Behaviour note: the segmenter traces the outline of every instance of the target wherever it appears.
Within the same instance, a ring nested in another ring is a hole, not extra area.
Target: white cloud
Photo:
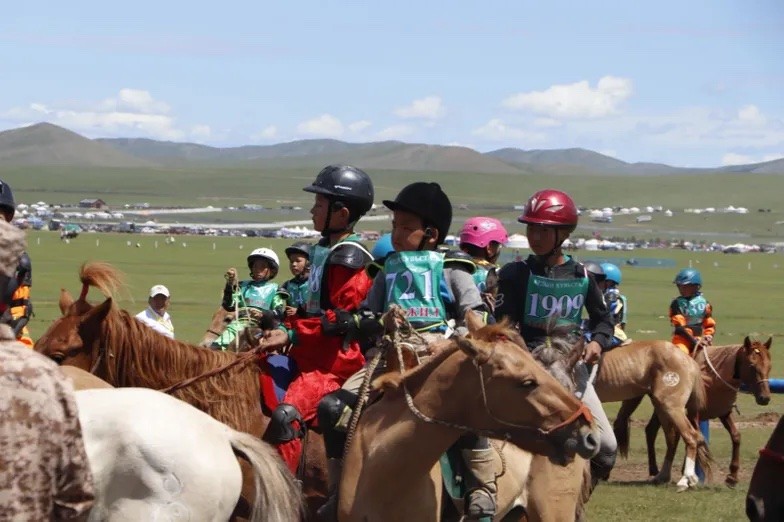
[[[600,79],[594,89],[586,80],[570,84],[554,85],[543,91],[534,91],[515,94],[504,100],[503,105],[508,108],[518,110],[523,110],[545,115],[552,118],[585,119],[601,118],[618,113],[619,106],[632,95],[633,88],[631,79],[611,76],[605,76]]]
[[[764,125],[767,121],[767,119],[755,105],[748,105],[740,108],[737,115],[738,121],[754,125]]]
[[[394,113],[399,117],[407,119],[419,119],[434,120],[443,117],[446,111],[439,96],[429,96],[424,98],[415,100],[409,105],[395,109]]]
[[[250,137],[252,141],[256,142],[259,141],[265,141],[270,140],[276,137],[278,133],[278,128],[274,125],[269,125],[260,131],[251,135]]]
[[[342,123],[338,118],[326,113],[312,119],[301,123],[297,127],[297,131],[302,134],[325,137],[338,137],[343,134],[344,128]]]
[[[416,129],[408,125],[400,124],[398,125],[394,125],[387,127],[376,133],[375,138],[383,140],[389,140],[400,139],[412,135]]]
[[[537,118],[533,120],[533,125],[537,127],[550,128],[559,127],[563,125],[563,122],[552,118]]]
[[[490,141],[507,141],[514,140],[518,141],[535,142],[545,141],[546,137],[542,132],[533,132],[509,126],[500,119],[496,118],[490,120],[482,126],[473,130],[472,134]]]
[[[743,165],[759,163],[771,161],[784,158],[784,153],[778,153],[766,154],[760,157],[755,157],[748,155],[733,153],[727,153],[722,156],[721,164],[725,166],[738,165]]]
[[[200,139],[205,140],[210,138],[212,134],[210,126],[202,124],[200,124],[192,127],[190,132],[190,136],[196,139]]]
[[[64,104],[55,107],[41,102],[34,102],[25,107],[12,108],[1,115],[12,122],[46,121],[91,137],[102,136],[138,136],[169,140],[180,140],[186,137],[187,133],[177,127],[175,118],[169,114],[170,108],[166,103],[154,99],[148,91],[129,89],[121,89],[115,97],[108,98],[103,101],[78,107],[72,104]],[[209,133],[209,126],[197,125],[191,130],[190,134],[205,138],[205,131]]]
[[[348,130],[353,133],[358,133],[371,126],[371,122],[366,120],[361,120],[350,123],[348,126]]]

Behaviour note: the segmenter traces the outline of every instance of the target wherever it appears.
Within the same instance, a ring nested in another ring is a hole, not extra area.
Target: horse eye
[[[538,383],[533,379],[525,379],[520,383],[520,387],[526,389],[532,389],[538,386]]]
[[[65,357],[62,353],[56,353],[51,355],[51,359],[56,363],[59,365],[59,363],[60,365],[65,358]]]

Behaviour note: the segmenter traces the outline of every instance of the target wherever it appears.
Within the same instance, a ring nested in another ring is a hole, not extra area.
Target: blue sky
[[[227,146],[274,143],[298,139],[327,137],[356,142],[396,139],[409,142],[465,145],[483,151],[504,147],[531,149],[585,147],[629,161],[653,161],[685,166],[710,166],[784,158],[784,3],[779,0],[738,1],[576,2],[472,2],[461,0],[446,2],[236,2],[137,1],[124,3],[75,1],[9,3],[0,18],[0,130],[48,120],[90,137],[144,137]]]

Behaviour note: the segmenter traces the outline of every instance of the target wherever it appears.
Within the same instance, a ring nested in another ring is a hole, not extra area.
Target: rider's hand
[[[287,306],[286,305],[284,313],[286,317],[290,317],[293,316],[297,314],[297,307]]]
[[[261,344],[266,352],[267,351],[279,350],[289,344],[290,340],[289,341],[288,333],[280,329],[273,329],[265,332],[263,340]]]
[[[704,335],[702,338],[703,344],[710,345],[712,345],[713,337],[712,335]]]
[[[237,277],[237,273],[236,268],[231,267],[227,270],[224,276],[229,283],[233,283],[235,282]]]
[[[585,347],[583,353],[583,360],[587,363],[592,364],[598,361],[600,358],[602,351],[601,347],[598,342],[594,341],[590,341]]]

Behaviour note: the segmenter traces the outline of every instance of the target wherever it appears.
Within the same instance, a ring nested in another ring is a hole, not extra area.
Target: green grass
[[[192,342],[199,340],[220,300],[225,269],[234,265],[244,274],[245,257],[254,247],[271,246],[284,259],[283,250],[291,241],[247,238],[178,237],[175,245],[165,245],[162,237],[114,234],[84,234],[67,244],[60,241],[54,232],[33,232],[28,235],[28,248],[34,267],[33,297],[36,315],[31,324],[33,337],[39,336],[58,315],[57,302],[60,287],[66,288],[74,295],[79,293],[78,268],[85,260],[105,260],[122,269],[127,275],[128,295],[120,296],[119,305],[134,313],[145,308],[148,288],[157,282],[167,285],[172,293],[171,311],[178,338]],[[716,340],[718,344],[739,343],[746,334],[773,335],[773,376],[784,377],[784,347],[780,346],[784,333],[780,313],[784,306],[784,258],[780,255],[732,255],[693,253],[677,250],[651,250],[617,254],[624,257],[654,257],[675,259],[677,268],[667,269],[623,266],[623,292],[628,296],[630,309],[629,334],[637,339],[670,338],[667,309],[676,292],[672,280],[677,269],[691,263],[702,271],[705,295],[713,305],[718,326]],[[697,492],[676,494],[674,488],[612,483],[601,485],[588,507],[591,520],[741,520],[743,513],[743,500],[748,479],[756,454],[771,432],[771,427],[743,428],[742,462],[742,482],[734,492],[721,485],[729,460],[729,438],[720,426],[713,427],[712,449],[716,460],[715,484]],[[639,470],[638,481],[646,478],[643,432],[641,427],[633,427],[631,461],[618,460],[619,469]],[[776,396],[768,407],[758,407],[750,396],[742,395],[738,403],[742,420],[747,421],[766,411],[782,412],[781,398]],[[651,411],[646,400],[634,419],[647,419]],[[103,298],[94,288],[87,297],[94,303]],[[607,404],[608,415],[614,418],[618,405]],[[285,265],[277,279],[282,281],[290,277]],[[587,259],[589,252],[578,252],[577,258]],[[659,457],[663,456],[663,441],[660,436]],[[673,476],[679,476],[676,465]]]

